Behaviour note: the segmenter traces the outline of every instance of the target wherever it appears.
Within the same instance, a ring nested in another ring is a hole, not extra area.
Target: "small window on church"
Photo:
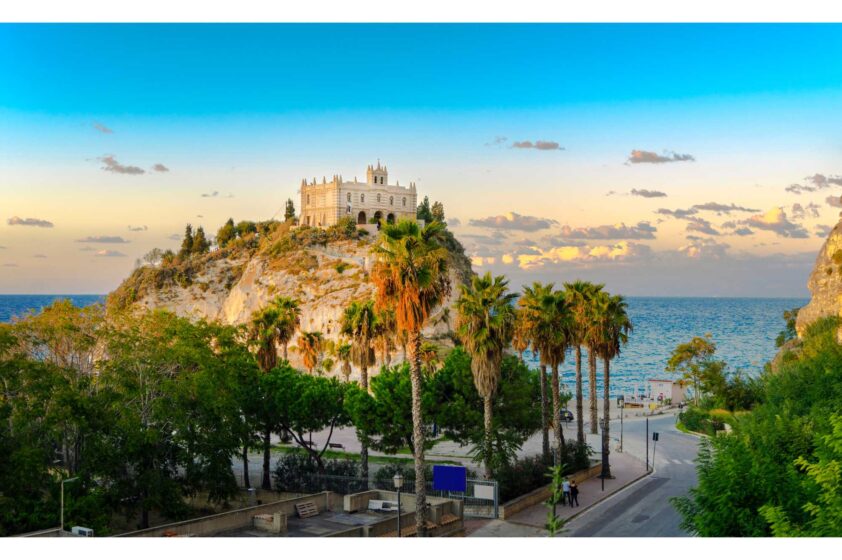
[[[402,202],[402,203],[405,208],[406,204],[406,197],[403,197]]]
[[[310,202],[310,195],[307,195],[307,203],[309,206]]]
[[[392,206],[394,205],[394,197],[391,197],[390,195],[389,201],[389,205]]]
[[[361,194],[361,203],[365,203],[365,195],[363,194]]]
[[[347,202],[351,202],[352,196],[350,192],[348,193],[347,194]]]
[[[377,194],[377,202],[380,203],[381,201],[381,195],[379,194]]]

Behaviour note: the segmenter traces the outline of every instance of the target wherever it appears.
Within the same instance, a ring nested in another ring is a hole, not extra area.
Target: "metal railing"
[[[357,493],[370,490],[396,491],[392,478],[378,480],[374,475],[366,478],[306,473],[287,480],[275,488],[277,491],[286,492],[315,493],[325,491],[330,491],[344,495]],[[499,486],[496,480],[468,479],[465,493],[439,490],[434,489],[431,480],[426,482],[427,495],[459,500],[463,502],[465,517],[484,518],[497,518],[499,503]],[[401,488],[401,493],[415,494],[415,479],[404,478]]]

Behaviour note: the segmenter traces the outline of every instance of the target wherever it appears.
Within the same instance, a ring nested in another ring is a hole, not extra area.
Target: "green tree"
[[[425,408],[447,437],[463,445],[472,445],[477,460],[484,460],[488,454],[484,445],[487,441],[483,400],[475,385],[470,355],[462,348],[455,348],[446,358],[441,368],[430,378],[425,386]],[[501,375],[499,384],[492,401],[493,412],[491,464],[498,468],[513,461],[524,442],[541,427],[540,401],[541,397],[539,380],[540,372],[528,369],[523,363],[513,356],[505,356],[501,363]]]
[[[195,254],[203,254],[209,252],[210,244],[206,237],[202,226],[199,226],[197,229],[193,238],[192,253]]]
[[[426,492],[424,447],[425,437],[421,395],[422,375],[420,358],[421,330],[427,322],[433,310],[440,306],[450,292],[450,283],[447,270],[448,252],[439,242],[445,226],[439,222],[433,222],[421,229],[415,221],[403,220],[395,224],[383,225],[375,250],[378,259],[372,272],[372,278],[377,288],[377,302],[379,307],[395,309],[396,330],[407,334],[412,391],[413,433],[415,456],[416,486],[416,528],[418,536],[425,536],[426,508]]]
[[[548,429],[550,421],[547,384],[548,350],[550,331],[545,324],[545,316],[542,309],[542,303],[544,298],[552,294],[554,287],[553,283],[545,284],[535,282],[530,286],[524,286],[523,294],[519,300],[518,319],[531,345],[533,354],[538,354],[540,362],[540,377],[542,429],[542,456],[548,458],[550,454],[549,436]]]
[[[296,212],[293,200],[288,198],[285,204],[285,210],[284,215],[285,221],[290,222],[295,220],[296,216]]]
[[[470,286],[461,285],[461,294],[456,303],[458,314],[456,331],[466,350],[471,357],[471,368],[475,385],[483,400],[484,418],[484,454],[485,475],[489,480],[493,475],[492,471],[493,451],[492,443],[493,413],[492,403],[500,381],[501,373],[500,369],[504,353],[510,342],[514,328],[515,316],[513,302],[519,295],[507,292],[507,282],[502,276],[492,277],[489,271],[483,277],[473,276]]]
[[[236,232],[233,219],[229,218],[223,226],[217,231],[216,240],[218,247],[223,248],[236,238]]]
[[[783,313],[783,318],[785,322],[785,329],[779,333],[776,339],[776,347],[780,348],[785,345],[788,341],[795,339],[797,337],[796,326],[796,321],[800,308],[794,308],[789,310],[785,310]]]
[[[194,242],[192,226],[191,224],[187,224],[185,229],[185,233],[182,242],[181,248],[179,252],[179,257],[184,258],[188,257],[192,253],[194,245]]]
[[[431,209],[429,198],[425,196],[422,202],[418,206],[416,215],[417,219],[422,220],[427,224],[431,223],[434,219]]]
[[[539,331],[544,344],[542,352],[551,368],[552,375],[551,380],[552,402],[551,418],[556,442],[555,449],[556,464],[560,464],[561,460],[565,453],[565,444],[561,414],[561,394],[559,368],[564,359],[570,343],[570,331],[572,323],[572,314],[562,291],[553,291],[550,295],[545,295],[540,303]]]
[[[436,200],[432,205],[430,214],[433,220],[445,223],[445,218],[444,207],[442,203]]]
[[[591,340],[595,341],[594,348],[595,353],[603,360],[603,412],[604,424],[602,432],[602,444],[604,449],[609,450],[610,388],[610,361],[620,355],[621,347],[628,342],[628,335],[632,330],[632,324],[627,312],[627,304],[622,296],[612,296],[604,292],[599,292],[593,300],[595,326],[596,332]],[[610,464],[606,453],[601,476],[610,477]]]
[[[676,372],[682,374],[682,379],[692,383],[694,388],[694,404],[698,407],[703,384],[708,374],[715,371],[719,367],[713,358],[716,350],[716,346],[709,332],[703,337],[695,337],[688,343],[679,344],[672,353],[665,368],[667,372]]]
[[[577,280],[571,283],[565,283],[564,293],[573,315],[573,319],[570,331],[570,343],[575,351],[575,360],[576,374],[575,383],[577,440],[580,444],[585,442],[584,429],[582,361],[582,346],[587,344],[588,322],[590,317],[589,310],[593,300],[599,292],[603,289],[604,285]],[[596,395],[596,369],[591,369],[590,387],[591,401],[595,402],[592,397]],[[592,427],[594,413],[592,407],[591,412],[591,419]],[[588,349],[589,356],[593,354],[593,349]]]
[[[372,344],[378,329],[378,317],[373,299],[360,302],[352,302],[344,311],[341,324],[341,333],[351,340],[352,351],[351,356],[355,364],[360,367],[360,385],[364,390],[368,391],[368,367],[374,363],[374,351]],[[361,444],[361,478],[368,479],[368,450],[367,439],[364,433],[357,433]]]

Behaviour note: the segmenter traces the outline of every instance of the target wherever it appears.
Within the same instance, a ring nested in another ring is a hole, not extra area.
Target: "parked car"
[[[562,409],[560,412],[562,420],[566,422],[572,422],[574,418],[573,413],[566,409]]]

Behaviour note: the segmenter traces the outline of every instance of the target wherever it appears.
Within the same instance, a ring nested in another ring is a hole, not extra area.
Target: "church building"
[[[301,183],[301,211],[299,223],[307,226],[325,227],[333,225],[345,217],[351,217],[357,224],[378,223],[382,220],[392,223],[405,218],[416,219],[417,196],[415,182],[410,182],[408,187],[401,187],[398,181],[395,185],[389,185],[387,168],[378,162],[376,167],[368,165],[365,182],[358,182],[356,178],[352,181],[343,181],[342,175],[334,175],[329,182],[326,177],[319,184],[314,177],[312,184],[305,179]]]

